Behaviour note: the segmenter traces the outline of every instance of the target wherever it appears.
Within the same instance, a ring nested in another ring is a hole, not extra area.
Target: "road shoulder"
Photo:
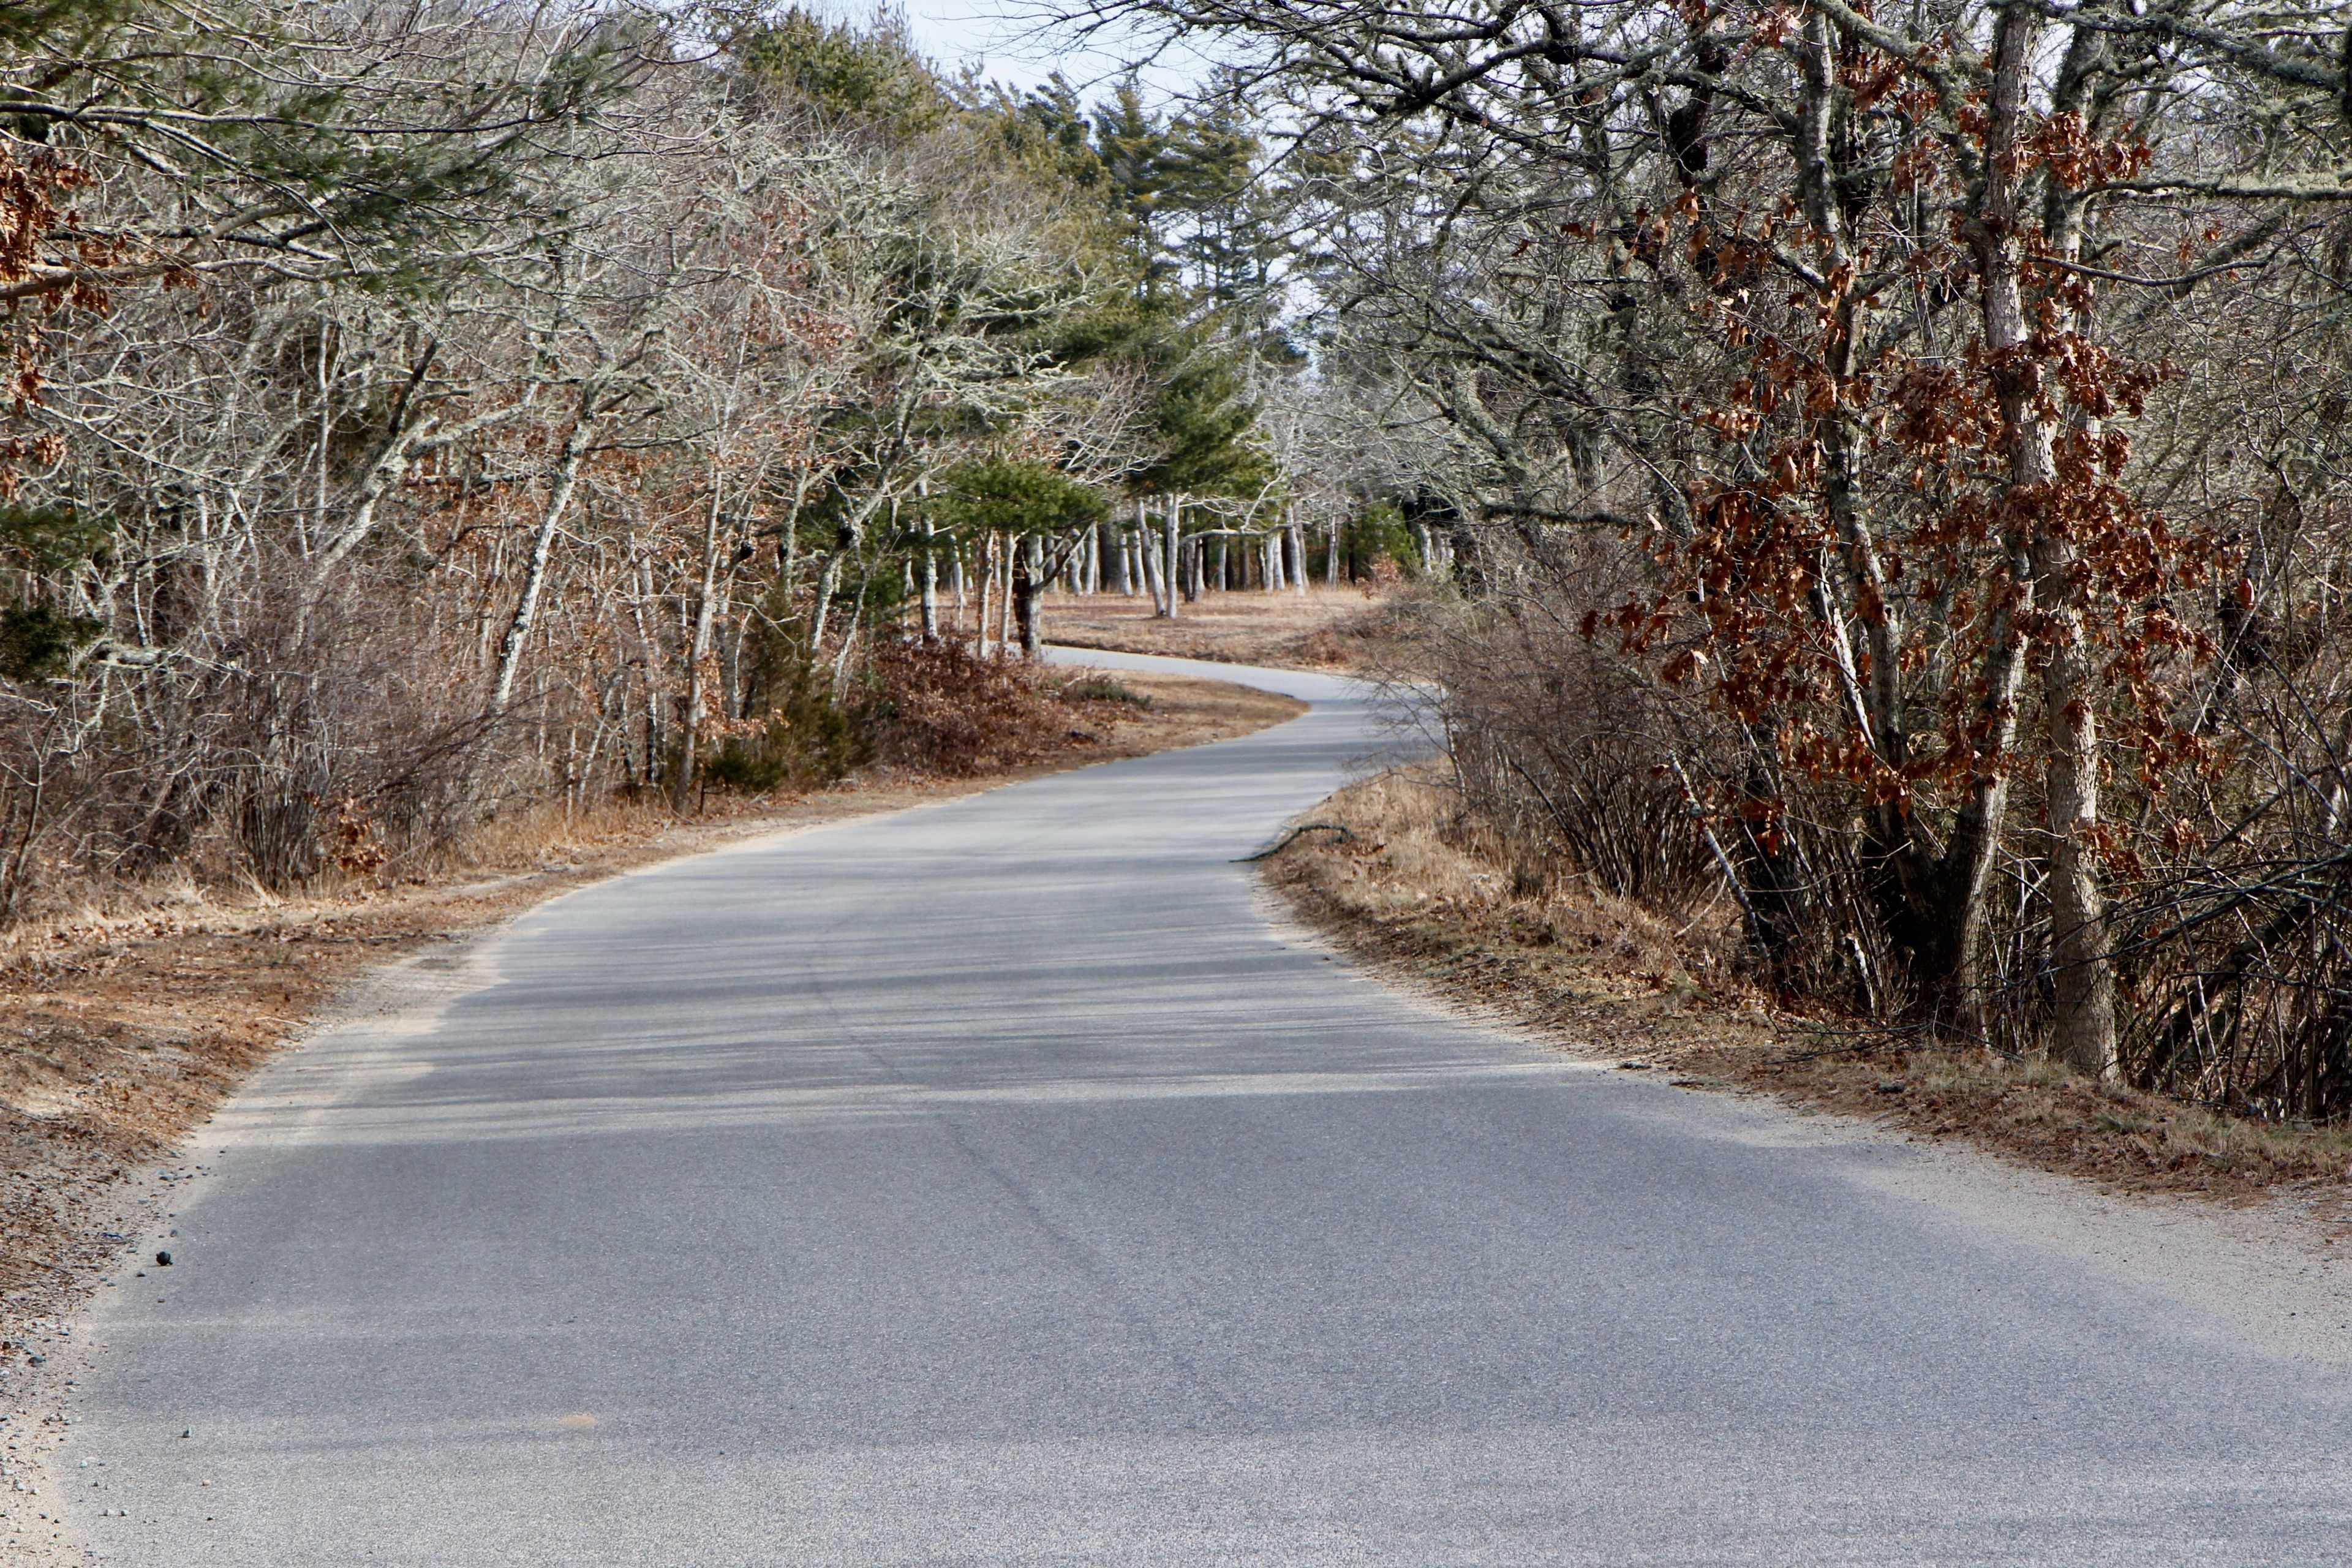
[[[1301,834],[1261,865],[1270,917],[1355,960],[1393,989],[1528,1041],[1716,1102],[1736,1134],[1900,1154],[1854,1166],[1895,1200],[1919,1204],[1960,1226],[2047,1249],[2179,1310],[2183,1324],[2260,1352],[2336,1367],[2352,1363],[2352,1201],[2336,1142],[2271,1137],[2255,1128],[2207,1129],[2204,1113],[2145,1096],[1977,1063],[1961,1078],[1948,1062],[1924,1052],[1838,1051],[1856,1043],[1812,1021],[1770,1012],[1649,911],[1581,889],[1514,887],[1511,869],[1452,839],[1442,792],[1398,769],[1350,785],[1297,820],[1331,826]]]

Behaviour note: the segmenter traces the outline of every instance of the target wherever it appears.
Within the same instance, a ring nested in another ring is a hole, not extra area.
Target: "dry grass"
[[[713,795],[703,816],[681,823],[656,801],[614,801],[583,814],[547,806],[488,823],[431,873],[387,885],[358,878],[277,899],[255,888],[235,897],[184,882],[115,890],[101,903],[0,934],[0,1341],[22,1340],[11,1328],[66,1305],[114,1251],[129,1209],[152,1182],[153,1167],[261,1061],[310,1027],[352,980],[390,957],[498,923],[551,895],[632,868],[761,832],[898,808],[1067,767],[1243,734],[1304,711],[1294,700],[1222,683],[1121,672],[1118,681],[1145,702],[1084,702],[1049,755],[1024,765],[954,780],[872,773],[835,789],[790,798],[743,800]]]
[[[1154,617],[1149,595],[1049,595],[1045,603],[1044,632],[1050,641],[1069,646],[1274,667],[1344,670],[1367,668],[1391,661],[1398,628],[1388,608],[1391,595],[1363,587],[1315,584],[1305,592],[1213,591],[1192,604],[1181,604],[1174,619]]]
[[[2240,1200],[2288,1182],[2340,1188],[2352,1161],[2352,1131],[2256,1123],[2136,1090],[2090,1082],[2047,1063],[1998,1061],[1980,1052],[1912,1048],[1768,1009],[1729,964],[1731,930],[1720,910],[1697,910],[1676,921],[1513,863],[1470,825],[1439,768],[1384,773],[1336,794],[1303,820],[1339,823],[1350,837],[1308,833],[1267,862],[1267,876],[1308,921],[1359,954],[1445,997],[1531,1026],[1562,1045],[1618,1058],[1626,1070],[1664,1072],[1684,1084],[1757,1089],[1803,1106],[1874,1117],[1917,1136],[1964,1139],[2035,1165],[2130,1190],[2192,1193]]]

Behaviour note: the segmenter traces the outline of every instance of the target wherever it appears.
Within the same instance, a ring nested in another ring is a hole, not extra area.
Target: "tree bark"
[[[985,537],[982,546],[980,597],[977,622],[977,654],[983,658],[989,657],[992,647],[992,613],[996,578],[996,534],[992,531]]]
[[[920,605],[922,637],[927,644],[939,641],[939,574],[936,554],[936,527],[927,517],[923,526],[923,548],[920,582],[921,602]]]
[[[2072,577],[2073,547],[2053,522],[2053,431],[2040,397],[2042,369],[2030,357],[2014,173],[2038,18],[2021,4],[2001,11],[1993,37],[1993,82],[1988,107],[1983,195],[1977,227],[1984,331],[2011,447],[2010,511],[2027,532],[2032,599],[2047,649],[2042,670],[2043,725],[2050,753],[2045,771],[2046,825],[2050,841],[2053,1050],[2077,1069],[2109,1079],[2118,1072],[2113,970],[2107,949],[2104,897],[2097,866],[2100,761],[2095,672],[2089,660],[2080,596]]]
[[[1140,531],[1138,546],[1138,556],[1140,574],[1152,601],[1155,617],[1166,615],[1161,549],[1156,536],[1147,529]]]
[[[1165,590],[1160,615],[1169,618],[1176,618],[1178,598],[1181,589],[1180,547],[1182,496],[1171,496],[1167,500],[1164,517],[1163,557],[1161,575]]]
[[[720,523],[723,513],[723,491],[718,476],[714,474],[712,493],[706,513],[701,567],[692,633],[688,647],[688,679],[682,715],[682,751],[675,783],[673,808],[682,816],[689,807],[698,770],[698,748],[704,708],[708,700],[704,670],[715,617]]]
[[[1034,661],[1042,658],[1042,600],[1046,582],[1042,539],[1031,534],[1020,542],[1013,553],[1013,595],[1024,658]]]
[[[1010,534],[1002,535],[1002,580],[998,631],[999,651],[1008,650],[1013,645],[1015,595],[1013,590],[1014,558],[1019,541]]]
[[[835,545],[820,573],[812,610],[809,650],[813,661],[822,647],[833,602],[839,591],[841,564],[856,552],[862,541],[865,526],[883,502],[883,493],[879,492],[863,502],[839,523]],[[857,616],[854,609],[852,629],[853,634]]]
[[[2077,1069],[2109,1080],[2120,1077],[2120,1066],[2103,887],[2098,862],[2101,755],[2096,710],[2097,675],[2084,647],[2086,633],[2071,574],[2072,550],[2065,542],[2046,531],[2036,536],[2033,553],[2037,595],[2054,627],[2043,670],[2043,717],[2050,754],[2045,781],[2047,823],[2052,841],[2050,889],[2053,972],[2053,1044],[2060,1057]]]
[[[509,707],[522,653],[532,626],[544,585],[552,543],[575,489],[580,467],[599,422],[584,402],[559,455],[546,506],[533,537],[523,588],[501,642],[488,710],[492,718],[503,715]]]

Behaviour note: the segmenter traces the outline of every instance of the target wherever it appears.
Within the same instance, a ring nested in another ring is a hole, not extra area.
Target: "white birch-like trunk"
[[[719,531],[723,510],[723,494],[719,477],[713,474],[711,499],[706,513],[701,567],[693,626],[688,647],[688,677],[682,720],[682,748],[674,796],[674,809],[683,814],[688,807],[698,773],[698,750],[707,697],[705,669],[716,610]]]
[[[938,562],[935,554],[936,531],[934,524],[927,518],[923,525],[924,542],[920,584],[921,598],[920,608],[923,640],[927,643],[936,642],[940,636]]]
[[[581,463],[593,439],[596,420],[583,405],[562,447],[553,474],[548,500],[534,535],[522,591],[501,641],[488,710],[493,717],[502,715],[509,708],[524,648],[533,626],[545,582],[553,541],[574,492]]]
[[[1169,618],[1176,618],[1178,599],[1181,591],[1181,522],[1183,498],[1180,495],[1168,498],[1164,520],[1164,561],[1162,575],[1166,585],[1165,601],[1162,615]]]
[[[1015,611],[1013,587],[1015,570],[1013,555],[1020,546],[1020,539],[1009,533],[1004,535],[1001,555],[1000,617],[998,626],[998,643],[1001,649],[1009,651],[1013,642]]]
[[[1152,599],[1155,617],[1167,615],[1162,552],[1159,538],[1144,502],[1138,500],[1137,550],[1141,575]]]
[[[985,535],[981,546],[981,585],[977,620],[977,654],[983,658],[989,658],[992,650],[992,615],[996,569],[996,535],[992,531]]]

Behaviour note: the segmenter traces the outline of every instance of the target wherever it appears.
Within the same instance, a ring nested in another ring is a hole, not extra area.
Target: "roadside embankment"
[[[1345,830],[1304,833],[1265,862],[1265,877],[1311,926],[1397,979],[1530,1029],[1564,1047],[1616,1057],[1623,1069],[1664,1075],[1684,1085],[1760,1090],[1801,1107],[1864,1116],[1918,1138],[1959,1140],[2045,1170],[2089,1178],[2112,1188],[2241,1201],[2288,1190],[2329,1214],[2347,1205],[2352,1132],[2262,1123],[2127,1088],[2088,1081],[2045,1062],[2006,1062],[1979,1051],[1913,1046],[1887,1034],[1770,1008],[1739,973],[1728,909],[1699,909],[1672,921],[1632,902],[1515,864],[1463,814],[1440,763],[1382,773],[1343,790],[1301,818]]]

